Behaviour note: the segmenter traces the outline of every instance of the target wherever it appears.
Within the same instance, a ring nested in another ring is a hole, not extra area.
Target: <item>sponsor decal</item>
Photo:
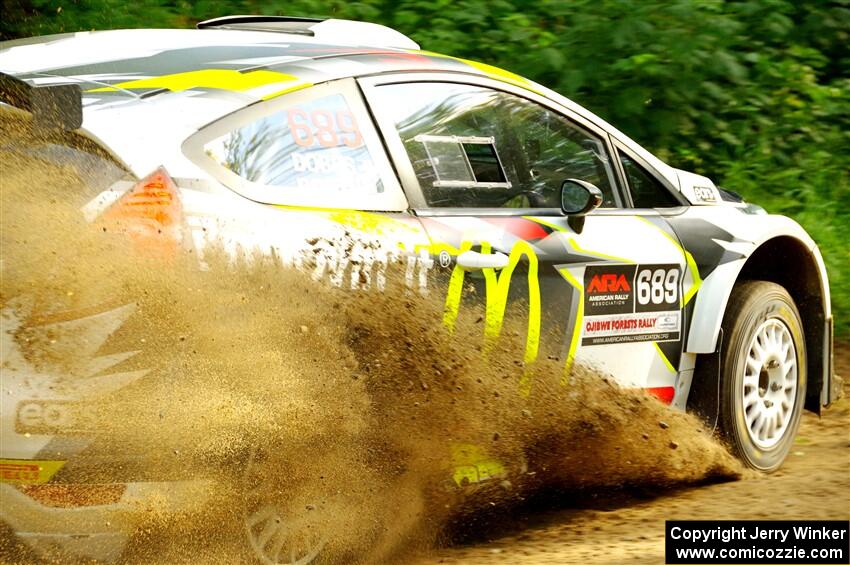
[[[66,401],[43,401],[29,400],[18,403],[15,425],[15,431],[20,434],[52,434],[72,431],[76,422],[75,414],[73,408],[73,403]]]
[[[676,341],[680,339],[681,327],[681,267],[675,264],[658,264],[654,265],[593,265],[586,268],[584,278],[584,320],[582,328],[582,345],[596,345],[614,343],[653,341]]]
[[[32,460],[0,459],[0,483],[27,484],[42,484],[48,482],[65,463],[64,461]]]
[[[339,110],[332,112],[328,110],[318,109],[310,110],[297,106],[287,110],[287,121],[291,136],[298,146],[312,148],[316,145],[326,148],[335,148],[341,143],[350,148],[360,147],[363,143],[362,136],[353,114],[347,110]]]
[[[613,265],[602,268],[603,267],[588,266],[585,272],[585,316],[595,316],[608,314],[634,313],[634,297],[633,288],[636,269],[636,265]]]
[[[462,487],[496,478],[504,478],[507,474],[507,469],[500,461],[489,455],[485,449],[474,444],[454,443],[450,445],[451,455],[451,464],[454,469],[452,478],[456,485]]]
[[[712,203],[717,202],[717,198],[714,190],[708,187],[693,187],[694,193],[697,200],[701,202]]]

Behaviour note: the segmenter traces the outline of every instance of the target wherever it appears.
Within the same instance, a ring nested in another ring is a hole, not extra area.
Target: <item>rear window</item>
[[[186,154],[236,192],[257,201],[275,204],[395,211],[407,208],[404,197],[358,94],[341,81],[293,93],[282,98],[254,106],[226,118],[204,129],[186,144]]]

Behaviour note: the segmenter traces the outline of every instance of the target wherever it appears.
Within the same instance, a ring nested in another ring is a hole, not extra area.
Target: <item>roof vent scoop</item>
[[[317,19],[283,16],[236,15],[217,18],[197,23],[197,29],[223,29],[270,32],[311,36],[322,42],[348,44],[373,47],[383,47],[418,50],[420,46],[407,36],[389,27],[368,22],[336,19]]]

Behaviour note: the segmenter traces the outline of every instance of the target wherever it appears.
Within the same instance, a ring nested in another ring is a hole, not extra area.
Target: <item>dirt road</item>
[[[514,524],[496,540],[477,533],[477,543],[448,548],[422,559],[419,563],[515,563],[519,564],[582,563],[655,564],[664,562],[664,520],[670,519],[850,519],[850,385],[850,343],[836,348],[836,372],[845,378],[845,396],[819,418],[809,413],[805,416],[793,451],[785,465],[773,475],[752,474],[738,481],[696,487],[674,492],[659,492],[655,498],[647,498],[648,494],[622,496],[581,503],[582,508],[567,508],[568,502],[559,503],[561,508],[513,515]]]

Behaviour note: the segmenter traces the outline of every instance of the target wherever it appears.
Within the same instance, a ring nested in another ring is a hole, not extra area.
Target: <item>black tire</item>
[[[764,472],[772,472],[779,468],[790,451],[799,425],[806,393],[806,352],[802,322],[794,301],[784,288],[774,283],[763,281],[745,281],[734,286],[723,320],[724,340],[720,361],[720,406],[719,423],[720,431],[735,454],[748,466]],[[791,377],[796,374],[796,384]]]

